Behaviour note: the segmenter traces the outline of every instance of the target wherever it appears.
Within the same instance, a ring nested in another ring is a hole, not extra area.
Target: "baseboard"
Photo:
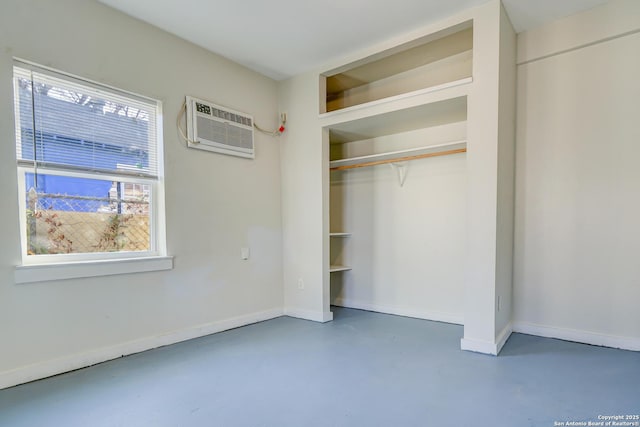
[[[640,338],[634,337],[623,337],[587,331],[541,325],[525,322],[513,322],[513,331],[520,333],[575,342],[599,346],[602,346],[635,351],[640,351]]]
[[[508,323],[498,336],[496,340],[496,355],[498,355],[506,343],[513,332],[513,326],[511,322]]]
[[[286,308],[284,311],[284,315],[291,317],[323,323],[328,322],[333,320],[333,313],[329,311],[329,312],[314,311],[308,310],[299,309],[291,308]]]
[[[216,333],[279,317],[284,314],[282,308],[277,308],[196,326],[152,337],[149,337],[112,346],[88,351],[30,365],[0,373],[0,389],[9,387],[86,367],[124,356]]]
[[[470,351],[480,353],[497,356],[513,332],[512,324],[510,322],[498,335],[495,342],[489,341],[464,338],[461,339],[461,350]]]
[[[376,304],[363,303],[356,301],[340,298],[336,298],[332,303],[337,306],[364,310],[415,318],[454,324],[463,325],[464,321],[463,315],[432,311],[416,310]]]
[[[480,340],[465,338],[461,338],[461,350],[468,351],[490,355],[496,356],[498,354],[497,349],[496,343],[489,341]]]

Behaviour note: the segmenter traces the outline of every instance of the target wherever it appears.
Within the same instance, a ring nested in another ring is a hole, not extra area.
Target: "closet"
[[[467,89],[472,80],[473,24],[469,21],[322,74],[320,86],[324,88],[325,102],[319,109],[326,141],[329,145],[330,291],[331,304],[452,322],[462,324],[464,276],[461,267],[465,250],[467,98]]]
[[[425,26],[382,41],[349,56],[283,82],[280,87],[281,110],[289,112],[289,126],[282,145],[284,279],[286,314],[325,323],[333,318],[331,304],[465,324],[460,348],[496,355],[510,334],[511,322],[514,184],[516,35],[500,0],[492,0],[440,20],[425,16]]]

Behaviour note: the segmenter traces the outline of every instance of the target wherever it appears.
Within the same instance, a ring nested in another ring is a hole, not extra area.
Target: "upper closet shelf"
[[[389,163],[399,162],[422,158],[461,153],[466,152],[466,141],[458,141],[454,142],[428,146],[404,150],[389,152],[349,158],[330,161],[330,170],[342,170],[361,167],[372,166]]]
[[[368,107],[375,104],[438,91],[453,86],[471,82],[473,66],[473,21],[466,21],[435,33],[408,42],[326,72],[320,75],[320,87],[323,98],[320,107],[321,116],[340,111],[345,112],[358,107]]]
[[[468,85],[473,82],[472,77],[466,77],[457,80],[422,89],[400,94],[369,102],[355,105],[331,112],[321,113],[319,117],[324,120],[327,124],[353,120],[355,118],[378,114],[388,111],[434,103],[468,94]]]

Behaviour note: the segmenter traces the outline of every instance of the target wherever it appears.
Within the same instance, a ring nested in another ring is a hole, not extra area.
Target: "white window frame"
[[[135,177],[41,167],[36,168],[42,174],[145,184],[151,187],[149,206],[150,251],[128,251],[58,254],[28,255],[26,203],[26,173],[33,173],[33,169],[16,163],[18,178],[18,202],[21,250],[21,264],[15,267],[15,283],[23,283],[141,272],[173,269],[173,258],[167,255],[166,242],[163,160],[162,105],[160,101],[126,91],[53,69],[17,59],[14,64],[19,67],[35,67],[53,72],[60,76],[67,76],[71,79],[78,80],[90,86],[111,90],[155,103],[156,107],[156,145],[157,178]],[[14,122],[18,127],[19,113],[15,100],[16,93],[14,91]],[[22,145],[14,141],[17,148]],[[15,138],[20,138],[16,131]]]

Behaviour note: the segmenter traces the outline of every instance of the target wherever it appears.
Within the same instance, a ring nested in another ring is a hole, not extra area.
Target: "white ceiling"
[[[279,80],[307,71],[375,44],[420,28],[463,10],[484,3],[489,0],[282,0],[216,0],[98,0],[103,3],[275,79]],[[517,33],[548,22],[604,3],[608,0],[502,0]]]

